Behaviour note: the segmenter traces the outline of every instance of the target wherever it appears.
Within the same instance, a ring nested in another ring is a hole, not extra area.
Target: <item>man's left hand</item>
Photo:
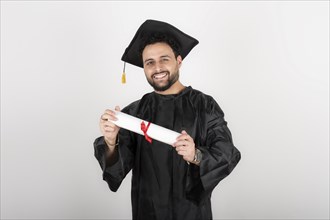
[[[175,148],[178,154],[182,156],[184,160],[188,162],[193,163],[195,154],[195,145],[194,141],[191,136],[188,135],[186,131],[182,130],[181,134],[173,145]]]

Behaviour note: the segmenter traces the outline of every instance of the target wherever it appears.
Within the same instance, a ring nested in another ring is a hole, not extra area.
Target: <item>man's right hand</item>
[[[99,124],[100,128],[101,131],[108,146],[111,151],[113,151],[115,147],[117,135],[120,129],[121,128],[117,126],[112,122],[110,120],[114,121],[117,120],[115,111],[107,109],[101,116]],[[116,111],[120,111],[120,110],[119,106],[116,106],[115,109]]]

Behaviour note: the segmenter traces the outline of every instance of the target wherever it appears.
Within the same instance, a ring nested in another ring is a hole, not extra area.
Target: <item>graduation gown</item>
[[[211,202],[211,194],[216,185],[231,172],[240,160],[240,153],[233,144],[231,134],[224,119],[224,113],[212,97],[190,87],[186,87],[181,93],[173,95],[162,95],[154,92],[146,94],[142,98],[125,107],[122,111],[131,115],[181,133],[184,129],[194,140],[195,146],[199,148],[203,155],[200,166],[189,164],[180,156],[172,146],[153,140],[151,144],[145,140],[144,136],[129,131],[121,128],[118,135],[118,147],[111,162],[106,156],[107,147],[102,136],[97,138],[94,143],[95,155],[103,171],[103,178],[108,184],[112,191],[116,192],[122,181],[130,170],[132,170],[132,181],[131,194],[133,219],[150,220],[195,220],[212,219]]]

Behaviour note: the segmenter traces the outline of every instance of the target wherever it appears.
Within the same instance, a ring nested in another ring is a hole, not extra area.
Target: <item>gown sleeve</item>
[[[213,190],[222,179],[229,175],[238,163],[240,161],[241,155],[237,148],[233,144],[231,133],[227,126],[227,123],[224,119],[224,113],[214,99],[212,97],[206,104],[206,110],[202,117],[203,125],[206,135],[200,134],[201,137],[205,136],[205,140],[199,143],[197,141],[196,145],[203,155],[199,166],[193,165],[193,164],[189,167],[187,192],[186,196],[198,204],[210,198]]]
[[[116,146],[115,155],[111,159],[107,156],[107,152],[108,148],[106,144],[103,136],[97,138],[94,142],[94,154],[99,163],[101,168],[103,172],[103,180],[107,182],[109,187],[111,191],[116,192],[121,184],[123,180],[132,168],[133,164],[134,164],[135,146],[136,141],[133,133],[125,129],[121,128],[118,134]],[[131,104],[121,111],[130,114],[133,114],[129,112],[135,105]]]

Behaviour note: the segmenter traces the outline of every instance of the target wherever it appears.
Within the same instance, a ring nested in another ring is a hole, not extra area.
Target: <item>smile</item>
[[[153,75],[153,78],[156,79],[162,79],[166,77],[167,76],[167,72],[161,72],[163,73],[158,73]]]

